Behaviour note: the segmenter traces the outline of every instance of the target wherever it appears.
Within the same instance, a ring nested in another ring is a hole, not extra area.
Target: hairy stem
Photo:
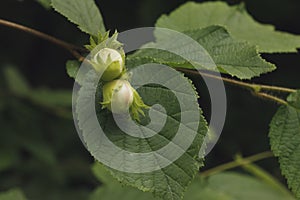
[[[41,32],[22,25],[18,24],[2,19],[0,19],[0,25],[3,25],[12,28],[17,29],[22,31],[33,35],[48,41],[61,47],[67,50],[76,58],[81,61],[83,61],[84,58],[81,56],[79,52],[86,52],[86,50],[85,49],[66,42],[51,36]]]
[[[265,90],[274,91],[292,93],[297,91],[294,89],[282,87],[265,85],[249,83],[228,78],[222,77],[207,73],[189,69],[179,68],[175,68],[179,71],[185,72],[186,73],[195,75],[199,75],[215,79],[219,80],[235,85],[246,88],[252,90],[260,91],[261,90]]]
[[[176,68],[177,70],[188,74],[202,76],[226,82],[240,87],[248,89],[253,92],[254,95],[259,97],[273,101],[280,104],[287,105],[288,103],[284,100],[272,95],[266,94],[268,93],[260,92],[263,90],[292,93],[297,91],[294,89],[282,87],[265,85],[249,83],[232,79],[215,75],[209,73],[201,72],[194,70],[187,69],[181,68]]]
[[[271,151],[267,151],[265,152],[264,152],[250,156],[245,158],[241,161],[239,160],[235,160],[231,162],[223,164],[205,171],[200,173],[201,176],[204,177],[210,176],[227,170],[235,168],[241,166],[249,164],[257,161],[272,157],[274,156],[272,152]]]
[[[288,105],[288,103],[284,100],[280,98],[270,95],[266,93],[260,92],[258,92],[254,93],[256,92],[252,93],[256,96],[261,97],[261,98],[270,100],[283,105]]]

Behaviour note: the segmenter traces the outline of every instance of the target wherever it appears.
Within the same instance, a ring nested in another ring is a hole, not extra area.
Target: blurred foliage
[[[251,200],[255,199],[272,200],[294,200],[290,193],[286,193],[281,191],[262,180],[255,178],[243,173],[228,172],[224,172],[208,177],[207,179],[199,176],[194,179],[188,189],[183,200],[197,200],[201,199],[206,200]],[[90,200],[97,200],[101,199],[106,200],[116,200],[120,199],[125,200],[139,199],[140,200],[154,200],[155,198],[148,193],[137,190],[128,186],[123,186],[110,176],[103,166],[97,163],[93,165],[93,171],[95,175],[104,185],[96,189],[90,196]],[[261,174],[266,172],[260,171]]]
[[[21,190],[17,189],[11,189],[11,190],[1,193],[0,194],[0,200],[26,200],[26,198]]]
[[[38,2],[47,9],[50,9],[51,7],[51,0],[35,0]]]
[[[0,27],[1,52],[0,57],[0,123],[1,127],[0,140],[0,200],[7,198],[1,193],[16,187],[20,188],[30,200],[88,199],[90,193],[96,188],[98,184],[90,169],[90,165],[93,161],[81,142],[74,127],[71,112],[71,92],[73,80],[66,75],[65,64],[67,60],[74,59],[67,52],[49,43],[21,32],[4,27]],[[248,92],[232,86],[226,86],[228,101],[228,114],[222,138],[206,159],[206,169],[232,159],[231,156],[240,151],[247,155],[269,149],[267,134],[269,121],[278,107],[274,104],[251,97]],[[82,33],[73,25],[69,23],[61,16],[51,10],[47,10],[34,0],[3,0],[0,9],[0,17],[32,27],[78,45],[82,45],[88,43],[88,37]],[[112,30],[116,29],[120,31],[141,26],[153,26],[157,18],[163,13],[167,13],[186,1],[182,0],[163,1],[159,0],[130,0],[125,1],[107,0],[96,1],[100,6],[107,27]],[[246,6],[257,21],[274,24],[280,30],[300,34],[299,19],[300,0],[283,1],[279,0],[246,0]],[[290,87],[300,86],[299,71],[300,57],[297,53],[286,55],[263,55],[279,67],[274,73],[252,80],[258,83],[265,83]],[[205,87],[202,81],[191,77],[199,89],[201,98],[199,103],[208,117],[210,110],[209,98]],[[281,178],[278,165],[274,158],[258,163],[278,178]],[[6,195],[13,195],[20,192],[11,191]],[[230,0],[229,3],[238,3],[238,0]],[[19,199],[13,197],[9,199]]]
[[[0,119],[1,123],[0,148],[0,176],[1,174],[0,186],[1,190],[19,186],[25,191],[29,199],[84,199],[93,184],[93,177],[90,173],[89,167],[90,157],[85,152],[73,127],[71,109],[71,90],[52,90],[45,88],[40,89],[32,88],[15,67],[9,66],[3,66],[1,76],[2,83],[1,96],[1,105]],[[76,194],[72,191],[76,189]],[[43,195],[47,193],[46,197]]]

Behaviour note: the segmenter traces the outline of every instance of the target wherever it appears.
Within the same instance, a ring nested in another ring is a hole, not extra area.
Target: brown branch
[[[41,32],[25,26],[18,24],[2,19],[0,19],[0,25],[3,25],[12,28],[20,30],[27,33],[31,34],[48,41],[61,47],[67,50],[76,58],[81,61],[83,61],[84,57],[80,55],[79,51],[80,52],[87,52],[87,50],[83,48],[66,42],[51,36]]]
[[[261,92],[261,90],[267,90],[274,91],[292,93],[297,90],[283,87],[265,85],[248,83],[236,80],[207,73],[203,72],[199,72],[195,70],[180,68],[176,68],[177,70],[188,74],[199,75],[211,78],[222,81],[248,89],[254,92],[255,95],[263,98],[272,100],[282,104],[287,105],[287,102],[277,97]],[[41,32],[22,25],[11,22],[6,20],[0,19],[0,25],[2,25],[23,31],[36,36],[43,39],[55,44],[65,49],[71,53],[75,58],[82,62],[85,58],[80,54],[88,51],[83,48],[66,42]]]
[[[248,89],[253,92],[254,95],[260,97],[264,99],[268,99],[276,102],[280,104],[286,105],[288,104],[286,101],[275,96],[270,95],[260,91],[265,90],[274,91],[292,93],[297,91],[293,89],[282,87],[265,85],[248,83],[228,78],[215,75],[203,72],[200,72],[195,70],[180,68],[176,68],[176,70],[189,74],[207,77],[213,79],[222,81],[238,86]]]
[[[284,105],[289,105],[287,104],[289,103],[284,100],[280,98],[270,95],[266,93],[260,92],[258,92],[254,93],[256,92],[252,93],[256,96],[266,99],[268,99],[277,103]]]
[[[271,90],[275,91],[291,93],[296,92],[296,90],[294,89],[287,88],[283,87],[273,86],[257,84],[248,83],[241,81],[236,80],[224,77],[222,77],[207,73],[189,69],[179,68],[175,68],[179,71],[185,72],[186,73],[195,75],[199,75],[219,80],[239,86],[249,89],[259,91],[263,89],[266,90]]]

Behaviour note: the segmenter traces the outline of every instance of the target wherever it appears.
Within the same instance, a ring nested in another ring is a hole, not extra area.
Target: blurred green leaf
[[[40,105],[42,105],[56,107],[60,106],[61,107],[71,107],[72,103],[72,92],[69,90],[52,90],[45,88],[41,88],[39,89],[33,90],[28,97],[30,100]]]
[[[70,21],[73,23],[77,24],[80,30],[94,36],[97,36],[99,32],[103,34],[106,32],[102,17],[99,10],[94,1],[95,0],[52,0],[52,7],[58,12],[64,16]]]
[[[11,188],[18,186],[30,197],[34,199],[52,200],[55,199],[86,199],[90,191],[93,184],[92,176],[89,170],[88,159],[78,138],[74,136],[74,129],[72,121],[71,99],[72,97],[71,90],[63,90],[65,89],[54,90],[43,88],[35,89],[28,84],[25,77],[20,73],[16,67],[5,65],[1,68],[0,81],[1,94],[0,101],[1,105],[0,120],[1,127],[0,142],[0,190]],[[52,116],[54,114],[60,114],[63,112],[68,115],[67,120],[65,115]],[[17,82],[21,87],[15,86]],[[76,188],[77,183],[81,188]],[[19,90],[24,86],[25,89]],[[14,200],[17,198],[9,198]]]
[[[0,193],[0,200],[26,200],[26,198],[22,191],[18,189],[12,189],[8,191],[3,193]]]
[[[51,0],[36,0],[37,2],[41,4],[44,8],[49,9],[51,8]]]
[[[9,90],[15,95],[29,100],[36,104],[41,105],[39,106],[55,107],[53,108],[60,107],[71,107],[72,103],[72,92],[69,90],[52,90],[45,88],[34,89],[30,87],[28,83],[24,77],[17,69],[18,68],[11,67],[7,67],[5,68],[4,69],[4,73]]]
[[[274,26],[256,22],[246,11],[244,4],[234,6],[230,6],[223,2],[206,2],[204,3],[188,2],[174,11],[169,15],[163,15],[157,20],[156,26],[159,27],[167,28],[178,31],[184,31],[197,29],[207,27],[213,25],[219,25],[224,26],[233,37],[235,39],[248,41],[253,45],[258,45],[260,52],[270,53],[283,52],[297,52],[297,48],[300,48],[300,36],[279,31],[275,31]]]
[[[30,86],[29,86],[27,81],[20,72],[16,68],[9,66],[8,66],[4,68],[4,74],[6,82],[8,87],[12,93],[18,96],[23,96],[21,97],[27,96],[30,92]]]
[[[218,193],[225,194],[233,200],[251,200],[255,199],[270,200],[294,200],[290,196],[285,193],[283,193],[275,188],[253,177],[246,175],[239,174],[230,172],[225,172],[227,173],[222,173],[209,177],[208,182],[208,187],[211,188],[211,193],[217,192]],[[208,199],[207,197],[203,199]]]
[[[293,200],[292,197],[253,177],[239,173],[225,172],[209,177],[207,180],[197,177],[193,180],[191,185],[189,186],[183,199],[188,200],[197,200],[201,199],[206,200],[251,200],[255,199],[262,200]],[[127,186],[123,186],[115,180],[113,178],[105,168],[100,163],[95,163],[92,168],[95,175],[103,184],[103,185],[96,189],[91,196],[89,200],[95,200],[99,199],[108,200],[123,199],[121,200],[144,199],[156,199],[148,194]]]
[[[0,172],[8,169],[13,166],[17,159],[18,159],[18,155],[16,155],[16,151],[15,150],[5,149],[1,149],[0,154]]]
[[[153,194],[149,193],[143,192],[135,188],[127,186],[123,186],[109,174],[109,173],[101,164],[97,163],[93,165],[93,171],[96,176],[103,184],[102,186],[97,188],[91,195],[89,199],[92,200],[97,200],[101,199],[106,200],[131,200],[135,199],[142,200],[149,200],[156,199],[151,195]]]
[[[240,163],[242,168],[246,171],[250,173],[259,179],[263,181],[274,188],[275,189],[284,193],[291,198],[293,198],[292,194],[291,193],[287,188],[287,187],[269,173],[262,168],[253,163],[246,164],[244,163],[247,163],[247,160],[238,155],[235,160]]]
[[[6,99],[4,98],[0,98],[0,113],[5,107],[6,103]]]
[[[55,155],[52,148],[51,148],[41,140],[35,141],[30,140],[24,141],[23,139],[23,147],[39,160],[49,165],[55,166],[53,165],[57,164],[57,161]]]

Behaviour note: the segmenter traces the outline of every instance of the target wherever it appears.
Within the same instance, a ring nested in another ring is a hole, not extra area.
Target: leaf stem
[[[231,169],[241,166],[249,164],[257,161],[272,157],[274,156],[272,152],[271,151],[268,151],[264,152],[247,157],[242,160],[235,160],[231,162],[223,164],[205,171],[199,174],[203,177],[206,177]]]
[[[83,61],[84,57],[81,56],[79,52],[87,52],[87,50],[83,48],[77,46],[66,42],[49,35],[36,30],[19,24],[2,19],[0,19],[0,25],[6,26],[11,28],[20,30],[27,33],[31,34],[48,41],[61,47],[67,50],[76,58],[81,61]]]

